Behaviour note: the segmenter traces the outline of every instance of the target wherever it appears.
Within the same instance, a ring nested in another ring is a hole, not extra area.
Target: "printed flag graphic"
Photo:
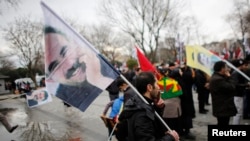
[[[176,97],[180,95],[182,95],[183,91],[182,93],[182,89],[181,87],[176,80],[168,77],[163,77],[162,79],[157,82],[160,88],[161,92],[161,97],[162,99],[166,99]]]
[[[186,47],[187,65],[194,68],[199,69],[203,71],[209,75],[210,76],[212,75],[213,71],[213,67],[214,63],[221,60],[221,58],[214,54],[210,51],[200,46],[186,46]]]
[[[108,62],[88,41],[79,34],[43,2],[41,2],[41,6],[44,14],[45,24],[44,28],[45,46],[45,67],[46,83],[46,87],[49,93],[54,95],[61,99],[66,103],[79,109],[84,112],[87,108],[100,93],[104,90],[119,76],[119,72],[110,64]]]
[[[28,107],[33,108],[31,107],[36,107],[47,103],[52,101],[52,98],[50,94],[47,93],[49,92],[47,92],[45,87],[43,88],[41,88],[33,91],[26,94],[26,99]]]

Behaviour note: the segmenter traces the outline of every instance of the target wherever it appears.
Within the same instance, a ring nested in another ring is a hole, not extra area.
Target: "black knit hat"
[[[169,67],[175,66],[176,65],[172,62],[170,62],[169,65]]]
[[[120,77],[119,77],[115,80],[116,82],[117,87],[119,87],[123,85],[124,84],[128,84],[124,81],[126,80],[124,80]]]
[[[242,59],[239,59],[235,60],[236,61],[232,64],[236,67],[239,67],[245,64],[246,61]]]

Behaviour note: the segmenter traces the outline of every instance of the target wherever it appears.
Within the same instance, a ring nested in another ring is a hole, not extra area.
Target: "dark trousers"
[[[206,92],[205,95],[205,104],[209,104],[209,98],[210,92]]]
[[[204,92],[205,91],[198,91],[198,102],[199,108],[199,112],[201,112],[205,110],[205,107],[206,95]]]
[[[165,122],[170,128],[170,129],[174,130],[178,133],[180,134],[182,130],[181,129],[181,118],[179,117],[175,118],[163,118],[163,119]]]
[[[193,123],[192,118],[193,117],[189,116],[185,115],[187,116],[183,115],[181,117],[182,123],[181,124],[182,128],[182,132],[181,130],[182,134],[184,134],[184,135],[189,133],[191,128],[193,128]]]
[[[244,96],[244,98],[243,107],[244,105],[243,110],[243,119],[250,119],[250,93],[249,95],[250,91],[249,88]]]
[[[225,126],[229,125],[230,117],[217,117],[217,125],[220,126]]]

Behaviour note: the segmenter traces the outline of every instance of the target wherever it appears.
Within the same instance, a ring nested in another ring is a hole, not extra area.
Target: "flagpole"
[[[222,59],[216,55],[213,56],[215,56],[227,64],[228,66],[236,71],[244,77],[249,81],[250,81],[250,78],[244,73],[237,68],[229,62],[227,60],[223,59]]]
[[[141,101],[142,99],[144,103],[145,102],[147,104],[149,104],[147,100],[146,102],[146,100],[138,91],[122,74],[119,76],[131,87],[134,91],[141,99]],[[157,112],[155,110],[155,114],[157,117],[162,123],[169,131],[173,131],[171,129],[165,122]]]
[[[249,81],[250,81],[250,78],[244,73],[237,68],[229,62],[225,60],[221,60],[223,61],[230,67],[232,68],[244,77]]]
[[[179,62],[181,65],[182,59],[182,47],[180,39],[180,34],[178,32],[177,38],[178,42],[177,40],[178,44],[179,50]]]
[[[111,139],[115,130],[118,123],[117,121],[112,130],[112,131],[109,136],[107,141],[111,141]]]

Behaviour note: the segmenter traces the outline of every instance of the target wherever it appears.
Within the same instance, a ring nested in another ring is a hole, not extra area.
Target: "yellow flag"
[[[187,65],[194,68],[199,69],[205,72],[206,73],[210,76],[212,75],[213,71],[213,67],[214,63],[221,60],[222,59],[208,50],[201,46],[195,45],[197,46],[186,46],[186,47]]]

